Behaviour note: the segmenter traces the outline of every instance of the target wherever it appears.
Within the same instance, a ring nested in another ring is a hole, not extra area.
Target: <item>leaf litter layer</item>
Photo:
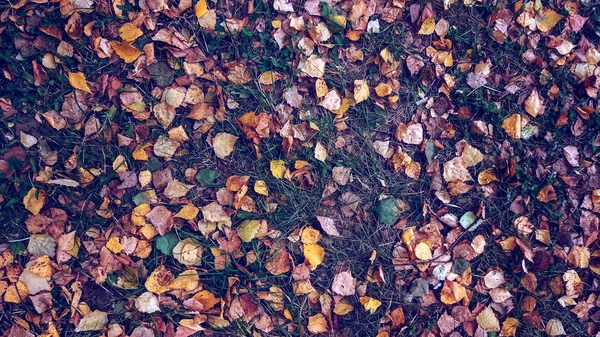
[[[356,336],[600,336],[600,238],[600,191],[598,91],[600,87],[600,7],[592,1],[382,0],[233,1],[191,0],[20,0],[0,6],[0,108],[2,113],[0,147],[0,296],[2,336],[292,336],[315,335]]]

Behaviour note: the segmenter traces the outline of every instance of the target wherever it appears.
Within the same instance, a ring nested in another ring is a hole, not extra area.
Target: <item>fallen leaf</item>
[[[431,17],[423,21],[423,22],[418,33],[418,34],[423,35],[431,35],[435,30],[436,23],[435,22],[435,18]]]
[[[119,30],[119,36],[125,41],[129,43],[133,42],[138,38],[143,35],[143,32],[137,27],[133,24],[129,22],[126,22]]]
[[[105,327],[108,322],[108,317],[107,313],[99,310],[94,310],[83,316],[79,322],[75,330],[77,332],[90,331],[101,330]]]
[[[280,179],[284,177],[287,170],[287,169],[284,164],[286,163],[282,160],[271,160],[270,163],[270,170],[273,176],[276,178]]]
[[[322,314],[315,314],[317,315],[309,316],[308,319],[308,329],[311,333],[316,334],[327,333],[328,331],[327,324],[327,320],[326,320],[324,315]]]
[[[337,273],[334,277],[331,288],[334,293],[340,295],[345,296],[349,296],[354,295],[355,291],[355,281],[350,272],[348,271]]]
[[[557,13],[551,9],[544,7],[542,7],[537,13],[535,18],[535,22],[538,29],[543,32],[547,32],[551,30],[558,22],[564,18],[564,16]]]
[[[545,328],[546,333],[550,336],[553,336],[566,335],[566,331],[565,331],[562,323],[561,320],[557,319],[550,319],[546,325],[546,330]]]
[[[501,331],[500,332],[499,336],[502,337],[510,337],[515,336],[517,328],[519,321],[515,318],[509,317],[503,322]]]
[[[512,114],[512,115],[505,119],[502,123],[502,127],[509,136],[514,139],[520,139],[521,137],[521,128],[522,130],[521,121],[521,116],[518,114]]]
[[[317,98],[320,98],[325,96],[329,91],[328,87],[324,79],[320,78],[318,78],[315,82],[315,91]]]
[[[335,305],[333,311],[336,315],[343,316],[353,311],[354,307],[349,303],[343,300],[342,300]]]
[[[260,221],[256,220],[244,220],[240,225],[238,229],[238,236],[245,242],[250,242],[256,235],[257,234],[260,227],[261,226]]]
[[[324,163],[327,158],[327,151],[323,145],[319,142],[317,142],[315,146],[315,148],[314,157],[318,160]]]
[[[223,159],[228,156],[233,152],[235,144],[238,138],[235,136],[228,133],[221,132],[216,135],[213,140],[213,149],[215,153],[218,158]]]
[[[334,224],[334,220],[333,219],[321,216],[317,216],[317,220],[318,220],[323,230],[326,233],[331,236],[340,236],[340,235],[337,229]]]
[[[254,191],[259,194],[267,196],[269,195],[268,187],[265,181],[261,180],[257,180],[254,185]]]
[[[315,55],[311,55],[305,62],[304,60],[304,65],[301,69],[303,73],[315,78],[322,78],[325,72],[325,63],[322,59]]]
[[[323,99],[318,105],[323,107],[328,110],[333,112],[339,109],[340,109],[342,103],[342,99],[340,95],[338,94],[336,90],[331,90],[325,95]]]
[[[84,91],[92,94],[91,90],[88,85],[87,82],[85,75],[81,72],[77,72],[73,73],[72,72],[68,72],[68,76],[69,82],[73,88]]]
[[[152,313],[161,311],[159,305],[159,301],[157,297],[153,293],[149,292],[145,292],[138,296],[135,300],[135,306],[137,310],[141,312],[150,314]]]
[[[267,85],[272,85],[283,78],[283,76],[277,72],[271,71],[267,71],[263,73],[262,73],[259,78],[258,80],[260,84]]]
[[[205,0],[199,0],[194,7],[196,17],[199,19],[203,17],[208,11],[207,1]]]
[[[365,310],[370,312],[370,314],[374,314],[375,312],[379,307],[382,303],[378,300],[374,298],[367,296],[362,296],[358,299],[363,306]]]
[[[545,108],[542,100],[538,93],[537,89],[535,87],[529,96],[524,103],[525,109],[525,111],[531,115],[531,116],[535,117],[544,113]]]
[[[323,260],[325,255],[325,251],[322,247],[317,244],[311,243],[313,244],[304,244],[303,248],[304,254],[304,255],[306,259],[312,267],[316,267],[321,264]]]
[[[34,215],[38,215],[41,210],[45,204],[46,200],[46,192],[43,190],[39,190],[33,186],[27,194],[23,199],[24,207]]]
[[[488,306],[480,313],[478,315],[476,319],[477,322],[480,327],[487,332],[500,332],[500,324],[498,319],[492,309]]]
[[[138,49],[127,42],[111,41],[109,43],[112,48],[113,48],[117,55],[127,63],[133,63],[143,53]]]
[[[366,100],[369,96],[369,88],[365,80],[355,80],[354,83],[354,99],[357,104],[361,102]]]

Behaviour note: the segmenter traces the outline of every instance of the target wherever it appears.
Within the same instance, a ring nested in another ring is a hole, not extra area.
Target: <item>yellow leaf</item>
[[[304,244],[304,255],[305,257],[308,261],[311,266],[315,267],[322,263],[323,260],[325,255],[325,252],[323,248],[317,244]]]
[[[316,314],[316,315],[308,317],[308,329],[311,333],[316,334],[326,333],[328,332],[327,325],[327,321],[323,314]]]
[[[175,290],[179,289],[180,290],[189,291],[193,290],[197,288],[199,284],[199,277],[197,272],[193,269],[189,269],[180,273],[170,286],[170,288]]]
[[[9,286],[6,290],[4,294],[4,302],[9,303],[17,303],[17,304],[22,302],[22,300],[26,298],[29,292],[26,284],[21,281],[17,281],[17,283]]]
[[[354,307],[349,303],[344,300],[342,300],[336,304],[333,310],[335,314],[342,316],[347,314],[354,310]]]
[[[138,145],[134,151],[132,152],[132,156],[134,160],[142,161],[146,161],[149,159],[148,155],[144,149],[150,145]]]
[[[516,332],[516,329],[519,322],[516,318],[508,317],[503,323],[501,331],[499,336],[502,337],[510,337],[515,336]]]
[[[106,243],[105,247],[111,251],[111,252],[115,254],[119,253],[123,250],[123,246],[121,245],[119,237],[113,237],[109,239],[110,240]]]
[[[369,88],[365,80],[355,80],[354,83],[354,97],[355,101],[357,104],[361,102],[366,100],[369,96]]]
[[[241,224],[238,229],[238,236],[245,242],[249,242],[254,238],[258,231],[260,227],[260,221],[256,220],[246,220],[241,223]]]
[[[137,226],[142,226],[146,224],[144,216],[151,211],[151,209],[150,205],[146,204],[141,204],[136,207],[133,210],[130,217],[131,223]]]
[[[263,195],[268,196],[268,187],[265,181],[261,180],[257,180],[254,185],[254,191],[259,194]]]
[[[202,18],[208,11],[208,8],[206,0],[199,0],[197,4],[194,6],[195,12],[196,15],[198,19]]]
[[[39,190],[33,186],[25,197],[24,196],[23,202],[26,209],[35,215],[39,214],[45,203],[46,199],[46,192],[43,190]]]
[[[273,20],[272,22],[271,20],[272,27],[276,29],[280,28],[282,24],[283,23],[279,20]]]
[[[283,76],[277,72],[271,71],[267,71],[263,73],[262,73],[260,77],[259,78],[259,83],[265,85],[271,85],[280,80],[284,77]]]
[[[418,34],[423,35],[431,35],[435,30],[435,24],[436,26],[435,20],[432,16],[423,22],[419,31]]]
[[[564,16],[550,9],[543,7],[538,12],[535,18],[536,25],[539,30],[543,32],[547,32],[551,30],[558,22],[564,18]]]
[[[182,218],[186,220],[190,220],[190,221],[195,219],[199,212],[199,209],[193,205],[189,204],[185,205],[184,205],[182,209],[175,215],[175,217]]]
[[[321,236],[321,233],[317,230],[311,227],[306,228],[302,230],[301,238],[301,242],[305,244],[312,244],[316,243],[320,240]]]
[[[126,42],[110,41],[110,45],[115,51],[117,55],[127,63],[131,63],[135,61],[142,53],[139,49]]]
[[[147,290],[156,294],[160,294],[172,289],[172,284],[174,283],[175,279],[172,273],[163,266],[161,265],[154,270],[145,282],[145,286]]]
[[[389,95],[392,93],[392,89],[388,84],[384,83],[379,83],[375,89],[376,93],[379,97],[384,97]]]
[[[518,114],[514,114],[506,118],[502,123],[502,127],[509,136],[514,139],[520,139],[521,137],[521,116]]]
[[[143,32],[137,27],[131,23],[128,22],[123,25],[119,30],[119,34],[121,38],[125,41],[130,43],[134,41],[139,37],[143,35]]]
[[[282,160],[271,160],[270,163],[270,168],[272,175],[276,178],[280,179],[284,177],[287,169],[284,164],[285,162]]]
[[[366,312],[367,311],[368,311],[372,314],[375,312],[382,303],[378,300],[368,296],[361,296],[359,300],[360,302],[363,306]]]
[[[315,91],[317,98],[320,98],[325,96],[329,91],[328,87],[324,79],[323,79],[320,78],[315,81]]]
[[[292,320],[293,316],[292,316],[290,311],[288,310],[290,309],[285,309],[284,312],[284,317],[288,319],[288,320]]]
[[[422,242],[421,242],[416,245],[415,250],[415,254],[418,259],[424,261],[433,259],[432,258],[432,253],[430,248],[426,243]]]
[[[85,75],[81,72],[71,73],[73,72],[68,72],[69,80],[69,82],[73,88],[84,91],[90,93],[92,93],[86,81],[86,79]]]

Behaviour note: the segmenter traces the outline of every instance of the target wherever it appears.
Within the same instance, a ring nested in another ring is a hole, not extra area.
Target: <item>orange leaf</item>
[[[139,49],[126,42],[110,41],[110,45],[115,51],[117,55],[127,63],[131,63],[135,61],[142,53]]]

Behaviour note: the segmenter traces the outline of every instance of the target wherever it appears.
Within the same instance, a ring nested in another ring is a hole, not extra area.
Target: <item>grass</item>
[[[119,197],[123,204],[112,206],[113,219],[105,219],[83,212],[79,203],[101,205],[107,184],[118,177],[109,167],[118,155],[126,156],[128,168],[137,172],[169,167],[175,180],[186,181],[186,168],[210,169],[220,172],[216,187],[224,187],[226,178],[235,175],[250,175],[251,181],[264,180],[269,188],[269,197],[256,197],[257,214],[239,213],[233,217],[234,227],[246,218],[265,219],[286,238],[307,226],[319,227],[315,215],[334,217],[342,238],[323,237],[321,243],[326,252],[324,262],[311,273],[312,284],[321,293],[330,289],[333,275],[348,269],[357,280],[365,280],[370,268],[381,265],[386,283],[367,283],[365,293],[385,303],[375,314],[368,315],[362,309],[357,296],[349,298],[356,309],[338,320],[338,333],[352,336],[375,336],[380,330],[387,310],[401,305],[410,324],[402,336],[416,336],[425,328],[432,328],[447,307],[439,303],[425,307],[406,298],[410,283],[423,274],[395,269],[393,248],[401,239],[402,231],[380,223],[372,213],[372,207],[383,194],[399,198],[409,206],[407,225],[419,228],[433,220],[424,205],[439,211],[444,205],[432,194],[432,182],[423,165],[419,179],[413,180],[394,172],[389,162],[374,151],[373,141],[390,139],[422,164],[427,161],[420,149],[402,144],[393,138],[396,124],[409,122],[418,109],[424,109],[422,93],[439,100],[444,94],[429,91],[425,70],[433,65],[425,58],[426,68],[411,78],[403,62],[399,106],[383,110],[371,99],[350,109],[345,120],[348,130],[337,131],[335,116],[316,104],[312,91],[305,95],[302,108],[309,116],[304,120],[294,111],[291,123],[313,122],[320,129],[306,144],[321,142],[329,152],[328,161],[315,160],[312,146],[301,146],[288,156],[281,150],[281,137],[274,135],[259,142],[260,159],[236,123],[237,118],[249,111],[277,115],[283,92],[293,85],[308,85],[310,80],[299,75],[294,47],[279,48],[269,33],[246,30],[235,36],[219,27],[216,38],[199,31],[193,13],[188,12],[169,23],[194,35],[199,46],[206,55],[229,55],[229,60],[253,60],[252,79],[265,71],[276,71],[287,76],[275,86],[264,86],[254,80],[244,85],[220,83],[224,93],[238,103],[240,107],[227,111],[226,122],[214,124],[214,132],[228,132],[241,138],[233,154],[224,160],[218,160],[203,136],[182,146],[189,154],[166,162],[145,163],[134,160],[129,149],[107,141],[102,137],[86,138],[77,130],[58,131],[34,120],[35,112],[60,111],[64,98],[72,89],[62,72],[76,69],[78,62],[66,57],[60,71],[49,73],[46,87],[33,87],[31,63],[15,61],[14,55],[19,53],[10,42],[0,52],[0,58],[19,73],[13,82],[2,79],[0,83],[20,113],[8,122],[0,121],[0,133],[14,137],[0,139],[0,156],[18,141],[18,130],[45,137],[50,149],[57,151],[57,166],[62,170],[66,161],[75,154],[78,167],[99,168],[105,172],[84,189],[77,191],[62,187],[49,189],[47,207],[64,208],[69,214],[69,228],[83,234],[91,228],[105,230],[122,222],[132,209],[131,199],[137,191],[128,191]],[[498,168],[498,192],[489,199],[476,190],[454,198],[448,208],[458,216],[485,205],[487,222],[463,238],[469,241],[479,234],[486,238],[485,252],[471,262],[475,283],[493,266],[517,267],[523,255],[518,249],[507,255],[494,241],[516,233],[513,222],[517,216],[510,211],[510,204],[517,195],[529,196],[535,213],[547,216],[554,231],[569,217],[558,205],[543,204],[534,199],[540,188],[557,181],[555,174],[541,181],[534,178],[538,166],[546,167],[563,157],[562,148],[565,144],[590,145],[588,140],[555,127],[556,116],[570,98],[562,94],[574,91],[577,85],[566,73],[556,70],[554,80],[539,89],[546,92],[552,83],[558,84],[562,95],[555,101],[547,102],[546,113],[531,122],[542,130],[553,130],[554,143],[540,137],[514,142],[512,158],[519,159],[515,177],[504,177]],[[526,94],[524,89],[513,95],[501,96],[497,91],[486,88],[474,90],[464,85],[467,74],[455,69],[449,69],[461,86],[450,97],[456,109],[464,105],[474,114],[472,119],[449,118],[456,131],[455,140],[442,140],[444,147],[435,155],[443,163],[455,156],[454,142],[463,139],[489,155],[490,162],[500,155],[509,140],[499,125],[511,113],[524,113],[515,97]],[[319,313],[319,307],[303,296],[295,296],[290,276],[272,276],[264,267],[269,258],[264,243],[243,243],[243,251],[255,251],[257,263],[245,267],[245,258],[232,258],[234,263],[221,270],[217,269],[212,254],[205,253],[200,275],[204,288],[223,298],[229,290],[228,277],[236,277],[240,288],[255,294],[275,285],[283,290],[286,307],[294,319],[277,327],[271,335],[303,336],[300,328],[288,332],[288,326],[305,326],[309,316]],[[514,42],[499,44],[491,41],[487,18],[496,8],[483,5],[469,8],[455,6],[441,15],[454,25],[450,31],[455,61],[471,56],[473,64],[490,57],[494,72],[539,78],[540,69],[522,62],[523,47]],[[31,178],[45,166],[41,160],[33,159],[28,161],[8,160],[7,164],[19,172],[27,167],[30,172],[0,177],[0,193],[4,198],[0,210],[4,222],[0,242],[8,243],[13,251],[23,251],[29,234],[24,224],[28,214],[20,202],[32,186],[47,188]],[[89,281],[84,283],[83,300],[92,308],[111,312],[111,320],[126,325],[128,334],[138,325],[153,320],[152,316],[129,310],[127,301],[144,291],[143,282],[135,289],[121,289],[107,282],[101,286]],[[398,61],[423,52],[409,43],[413,33],[406,23],[383,25],[380,34],[366,34],[354,45],[366,55],[376,55],[386,47]],[[325,76],[328,86],[341,92],[352,91],[355,79],[386,81],[372,62],[351,63],[330,53]],[[121,62],[97,59],[86,37],[73,45],[80,54],[83,71],[91,82],[103,74],[124,79],[130,67]],[[534,295],[543,319],[560,318],[572,336],[586,336],[585,325],[556,305],[556,296],[541,292]],[[135,137],[135,128],[125,126],[140,124],[130,114],[110,103],[94,105],[105,129],[115,124],[123,134]],[[311,183],[278,179],[270,173],[269,161],[285,158],[288,168],[297,160],[309,161]],[[323,197],[334,166],[350,167],[354,180],[328,197]],[[142,262],[148,272],[165,263],[176,274],[185,271],[183,267],[154,249],[153,254]],[[562,262],[536,274],[541,288],[572,267]],[[216,336],[250,336],[254,326],[237,319],[228,330],[217,330]],[[180,238],[191,237],[207,248],[219,245],[211,238],[205,238],[187,224],[176,231]],[[194,189],[187,198],[197,205],[203,205],[215,199],[215,189]],[[339,196],[350,192],[359,198],[356,214],[345,216],[340,209],[344,205]],[[471,122],[478,119],[493,125],[494,139],[471,133]],[[147,104],[159,102],[152,94],[153,82],[126,82],[139,90]],[[258,0],[251,20],[275,15],[269,6]],[[165,309],[163,320],[176,322],[189,316],[180,309]],[[125,21],[99,17],[96,26],[105,31],[118,26]],[[523,272],[504,268],[505,274],[514,288],[519,288]],[[286,247],[297,265],[305,258],[296,244],[288,243]],[[341,33],[332,37],[336,52],[349,47],[350,43]],[[514,310],[504,317],[520,317],[524,314],[519,306],[525,290],[514,299]],[[58,308],[68,308],[69,304],[55,287],[53,294]],[[193,130],[193,122],[177,114],[174,124]],[[29,303],[10,313],[21,317],[34,310]],[[7,329],[12,325],[8,314],[1,312],[0,327]],[[87,333],[74,333],[72,324],[67,324],[62,335],[93,336]],[[525,325],[519,334],[541,335],[540,330]],[[85,262],[83,255],[69,263],[73,269],[80,268]],[[167,133],[160,128],[151,128],[149,140]],[[229,10],[238,18],[246,7],[238,4]],[[18,31],[10,25],[2,36],[16,38]],[[56,11],[45,18],[44,25],[59,19]],[[265,212],[265,205],[272,202],[279,204],[274,212]],[[476,294],[472,302],[490,302],[487,296]],[[166,52],[157,50],[157,60],[168,61]],[[589,129],[598,130],[600,119],[595,116]],[[339,136],[347,143],[341,150],[335,147]],[[544,149],[544,156],[532,156],[532,149]],[[17,257],[22,266],[28,261],[24,253]],[[590,4],[584,13],[593,13],[598,7]],[[587,105],[587,99],[578,99],[574,106]],[[266,312],[274,313],[267,302],[262,300]],[[63,174],[76,179],[76,170]],[[561,201],[569,197],[559,190]],[[586,284],[586,295],[591,292],[591,284]],[[574,121],[578,116],[572,112],[569,120]],[[376,255],[374,262],[368,261],[374,251]],[[179,68],[175,78],[184,74]],[[34,58],[41,63],[41,53]]]

